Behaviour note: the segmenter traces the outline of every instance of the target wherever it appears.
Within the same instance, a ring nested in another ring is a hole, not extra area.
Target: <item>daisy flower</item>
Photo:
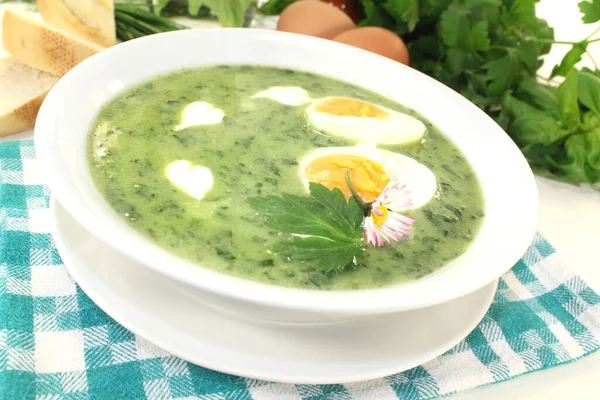
[[[402,184],[397,176],[393,176],[380,195],[371,203],[367,203],[362,200],[351,182],[349,171],[346,171],[346,180],[349,188],[357,202],[365,211],[365,217],[363,223],[366,244],[380,247],[411,237],[412,233],[412,226],[415,222],[415,219],[401,214],[394,210],[400,210],[408,208],[412,206],[411,191],[407,189],[406,184]]]
[[[404,209],[412,206],[411,192],[408,190],[406,185],[401,183],[398,178],[394,176],[377,199],[371,203],[371,207],[370,211],[364,220],[363,228],[366,238],[366,245],[381,246],[402,240],[412,235],[412,226],[415,222],[415,219],[401,214],[393,210]]]

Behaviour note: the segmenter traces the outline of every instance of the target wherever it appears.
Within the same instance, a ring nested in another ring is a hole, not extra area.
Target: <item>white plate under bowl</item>
[[[36,151],[52,193],[78,222],[99,239],[150,269],[186,285],[201,297],[211,296],[223,306],[247,314],[282,321],[323,321],[409,310],[445,302],[470,293],[494,281],[518,261],[530,244],[535,234],[538,204],[536,187],[532,172],[522,154],[505,132],[486,114],[459,94],[422,73],[379,55],[328,40],[288,33],[247,29],[200,29],[152,35],[114,46],[87,59],[68,72],[51,90],[40,109],[35,128]],[[101,107],[120,93],[134,85],[168,71],[217,64],[235,64],[266,65],[296,69],[336,78],[375,91],[419,112],[456,144],[473,167],[480,181],[485,199],[485,216],[481,229],[466,252],[437,271],[422,278],[404,284],[369,290],[327,291],[289,288],[250,281],[205,268],[175,255],[135,231],[107,203],[94,185],[89,169],[87,147],[90,129]]]
[[[128,329],[167,351],[192,363],[215,370],[241,376],[278,382],[313,384],[343,383],[377,378],[409,369],[432,359],[454,346],[476,327],[491,304],[497,285],[497,280],[466,296],[438,305],[422,309],[329,324],[298,324],[266,323],[218,311],[181,291],[175,283],[139,265],[98,240],[78,224],[56,200],[52,200],[52,229],[56,246],[68,271],[88,296],[109,315]]]

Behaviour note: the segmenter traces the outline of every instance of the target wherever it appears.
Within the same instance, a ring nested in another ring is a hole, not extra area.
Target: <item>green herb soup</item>
[[[216,66],[177,71],[156,78],[123,92],[102,109],[92,129],[88,147],[91,173],[99,191],[116,212],[136,230],[171,252],[216,271],[270,284],[292,287],[337,290],[374,288],[407,282],[431,273],[463,253],[476,235],[483,219],[483,196],[475,174],[461,152],[433,126],[418,114],[382,96],[349,84],[309,73],[268,67],[238,66]],[[423,121],[427,128],[426,138],[419,143],[401,146],[382,145],[377,147],[413,158],[432,170],[437,180],[438,192],[425,206],[403,213],[416,219],[413,238],[379,248],[369,245],[353,264],[341,271],[318,272],[314,261],[300,260],[276,254],[270,249],[274,244],[290,236],[265,226],[265,219],[252,209],[247,199],[252,196],[291,194],[308,196],[298,165],[304,157],[316,148],[357,145],[350,140],[316,131],[307,124],[304,114],[307,105],[285,105],[268,98],[251,98],[257,93],[275,86],[292,86],[306,89],[311,99],[333,96],[353,97],[411,115]],[[213,180],[204,195],[193,197],[167,177],[167,167],[180,160],[188,161],[200,174],[210,171]],[[224,112],[223,122],[181,127],[185,107],[200,100]]]

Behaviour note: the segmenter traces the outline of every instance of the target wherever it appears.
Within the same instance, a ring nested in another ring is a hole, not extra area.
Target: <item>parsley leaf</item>
[[[314,200],[319,203],[327,209],[330,215],[335,221],[341,225],[346,225],[351,227],[355,230],[359,228],[363,220],[363,212],[360,206],[356,202],[356,201],[352,196],[347,203],[344,196],[340,190],[335,188],[331,191],[324,186],[323,185],[311,182],[309,186],[310,193]]]
[[[515,119],[511,125],[511,130],[517,143],[524,146],[534,144],[538,144],[546,146],[551,146],[558,142],[565,137],[569,136],[570,132],[561,127],[558,122],[544,113],[540,112],[525,114]]]
[[[486,64],[486,67],[488,71],[487,75],[491,82],[488,87],[488,91],[490,95],[499,95],[509,89],[515,81],[517,77],[519,63],[515,52],[510,49],[505,56],[491,61]]]
[[[519,98],[543,111],[547,113],[555,119],[559,119],[561,115],[558,102],[557,96],[552,87],[540,83],[534,78],[530,78],[520,82],[517,91]]]
[[[448,50],[446,57],[446,64],[449,70],[452,74],[456,76],[461,74],[464,70],[467,54],[466,52],[460,49],[452,48]]]
[[[600,78],[594,74],[584,71],[579,73],[578,92],[579,100],[582,104],[593,112],[598,116],[600,116]]]
[[[246,11],[253,2],[253,0],[189,0],[190,14],[195,15],[198,11],[201,5],[205,5],[210,8],[211,14],[217,17],[220,24],[224,27],[243,27]]]
[[[514,119],[509,127],[514,140],[521,146],[539,145],[546,146],[552,146],[569,135],[569,131],[565,129],[559,120],[560,116],[560,111],[558,111],[557,119],[535,107],[508,94],[503,97],[502,105],[507,113]]]
[[[569,71],[582,59],[582,55],[586,52],[588,43],[584,41],[576,44],[566,53],[562,60],[560,64],[554,67],[551,73],[551,77],[560,76],[566,76]]]
[[[565,154],[554,157],[548,157],[548,162],[563,175],[573,182],[592,183],[597,182],[600,178],[600,140],[600,129],[596,128],[587,132],[571,135],[566,141],[564,145],[565,149]]]
[[[331,240],[319,237],[294,237],[286,242],[279,242],[273,248],[278,254],[287,255],[299,260],[316,260],[316,269],[323,272],[341,270],[353,262],[354,258],[362,251],[362,246],[351,240]]]
[[[384,9],[399,23],[406,21],[410,33],[415,29],[416,25],[419,20],[419,0],[388,0],[381,4],[383,9]]]
[[[557,92],[557,97],[562,119],[567,129],[568,128],[577,128],[580,122],[580,111],[578,101],[578,71],[573,68],[567,73],[566,78],[559,86]]]
[[[468,38],[468,23],[467,16],[462,11],[456,10],[449,10],[442,13],[441,18],[442,39],[447,46],[451,48],[461,48],[465,49]]]
[[[588,179],[588,181],[593,182],[600,180],[600,129],[598,127],[585,133],[588,145],[587,148],[587,155],[586,159],[588,164],[591,169],[595,171],[595,177],[592,177],[592,179]],[[592,175],[591,173],[588,175]]]
[[[480,21],[474,25],[469,33],[468,40],[470,49],[476,51],[486,51],[490,49],[490,40],[488,36],[488,21]]]
[[[600,0],[594,0],[590,1],[582,1],[578,3],[579,9],[583,15],[582,19],[584,23],[588,24],[590,23],[594,23],[600,20]]]
[[[543,63],[539,60],[540,48],[539,44],[532,40],[524,40],[519,43],[517,47],[518,55],[521,61],[521,63],[531,74],[535,74],[536,72]]]
[[[352,197],[348,202],[338,188],[330,190],[323,185],[311,182],[309,187],[311,198],[289,194],[252,197],[248,199],[250,206],[266,218],[265,222],[267,226],[284,233],[293,234],[291,238],[277,243],[272,249],[284,256],[290,256],[299,260],[315,260],[317,269],[321,271],[341,270],[352,262],[356,256],[362,252],[364,240],[361,226],[363,219],[363,210]]]

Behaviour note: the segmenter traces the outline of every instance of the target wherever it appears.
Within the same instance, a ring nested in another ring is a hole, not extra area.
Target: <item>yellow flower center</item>
[[[382,215],[377,215],[375,212],[371,211],[371,217],[373,221],[377,226],[381,226],[386,220],[388,216],[388,212],[387,208],[383,205],[380,206],[375,209],[379,211],[380,211]]]

